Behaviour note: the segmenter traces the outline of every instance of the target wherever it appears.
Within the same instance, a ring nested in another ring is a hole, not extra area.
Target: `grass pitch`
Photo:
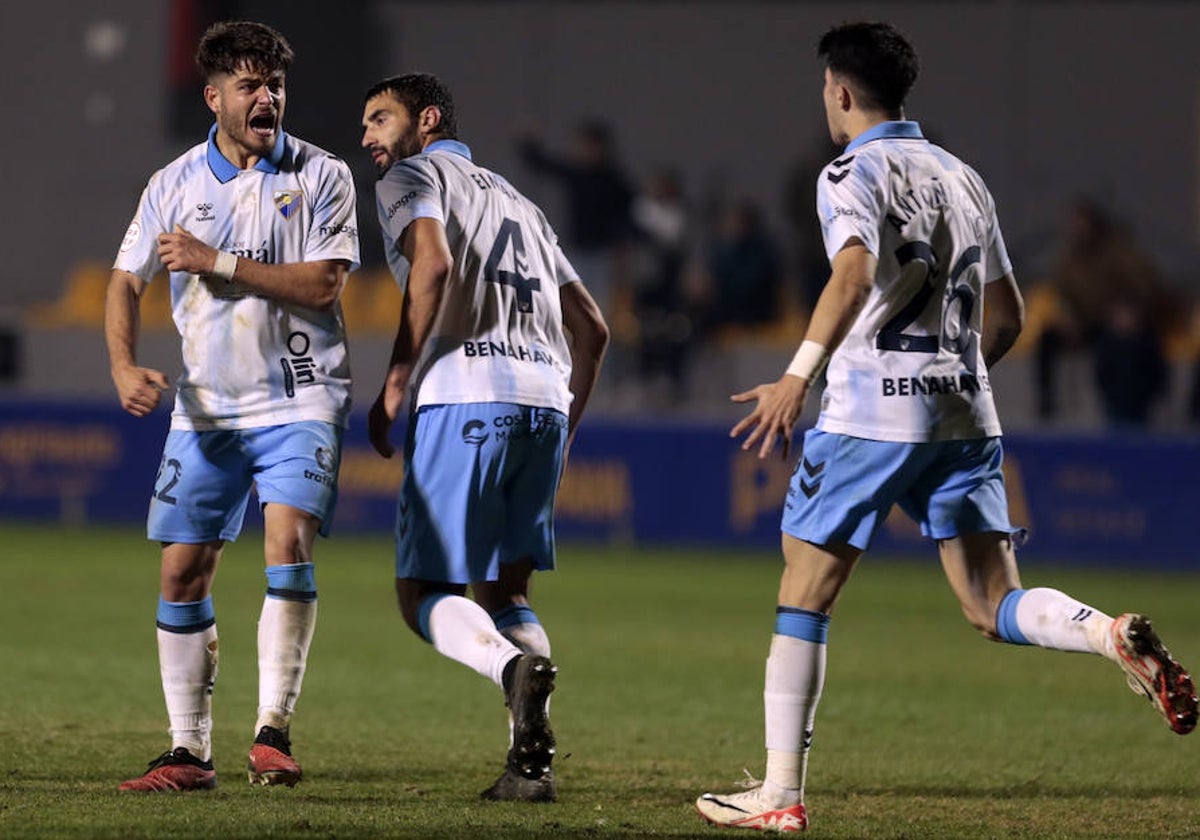
[[[775,554],[562,546],[559,573],[538,577],[533,600],[552,640],[560,674],[554,705],[560,802],[552,805],[485,804],[476,797],[500,771],[508,737],[499,690],[410,635],[392,605],[390,540],[339,536],[318,545],[320,619],[292,735],[306,778],[296,789],[251,788],[243,772],[256,706],[255,625],[264,588],[258,533],[227,547],[214,595],[222,647],[215,702],[214,756],[221,786],[208,794],[120,795],[115,786],[168,746],[155,649],[158,550],[132,530],[73,530],[0,524],[0,838],[484,838],[731,837],[699,820],[691,803],[703,791],[730,792],[745,768],[762,775],[761,690],[779,568]],[[828,838],[1200,838],[1200,735],[1174,736],[1146,703],[1129,693],[1117,668],[1097,658],[984,643],[963,621],[932,554],[919,564],[867,558],[848,587],[831,626],[828,679],[818,718],[808,786],[812,836]],[[1196,575],[1027,569],[1024,585],[1054,585],[1101,609],[1146,611],[1179,658],[1200,670],[1200,624],[1196,619]]]

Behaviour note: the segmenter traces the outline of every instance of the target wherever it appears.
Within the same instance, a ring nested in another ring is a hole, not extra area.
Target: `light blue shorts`
[[[252,483],[261,504],[280,503],[305,511],[321,519],[320,533],[327,536],[337,501],[336,484],[342,444],[342,428],[325,422],[309,421],[240,430],[202,431],[169,431],[149,510],[147,529],[150,540],[195,544],[216,540],[234,540],[240,534]]]
[[[1000,438],[914,443],[873,441],[812,429],[805,434],[802,455],[791,478],[782,519],[782,532],[817,545],[847,543],[864,551],[895,503],[919,525],[924,535],[938,540],[987,531],[1012,532],[1001,466],[1003,454]]]
[[[496,580],[500,564],[529,558],[540,571],[555,568],[553,513],[567,435],[567,416],[556,410],[502,403],[472,403],[421,407],[409,424],[406,445],[406,469],[399,495],[396,524],[396,577],[459,584]]]

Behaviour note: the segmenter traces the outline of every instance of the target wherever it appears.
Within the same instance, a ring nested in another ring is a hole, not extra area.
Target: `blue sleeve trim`
[[[438,602],[444,598],[451,597],[448,593],[433,593],[426,597],[419,605],[417,618],[421,637],[426,641],[432,644],[432,639],[429,627],[429,619],[431,611]]]
[[[199,601],[189,602],[168,602],[160,594],[157,609],[156,621],[158,628],[168,632],[185,634],[199,632],[215,624],[215,616],[211,595]]]
[[[541,624],[534,610],[528,606],[514,604],[506,607],[492,614],[491,617],[497,629],[502,630],[520,624]]]
[[[997,635],[1003,640],[1011,644],[1026,645],[1033,644],[1020,631],[1016,617],[1016,612],[1018,603],[1027,590],[1015,589],[1006,594],[998,607],[996,617]]]
[[[830,615],[798,608],[780,606],[776,608],[775,633],[819,644],[826,644]]]

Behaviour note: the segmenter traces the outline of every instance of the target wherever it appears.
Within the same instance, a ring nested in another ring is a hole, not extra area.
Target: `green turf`
[[[761,690],[779,566],[774,554],[562,547],[561,572],[538,578],[535,600],[562,669],[552,711],[559,740],[560,803],[538,806],[482,803],[476,798],[500,770],[506,745],[505,714],[498,689],[420,642],[404,628],[392,604],[390,545],[385,539],[334,538],[319,545],[320,622],[292,735],[307,778],[295,790],[250,788],[242,771],[256,703],[254,629],[264,586],[257,534],[228,547],[214,594],[222,642],[213,751],[222,786],[213,793],[145,796],[118,794],[115,785],[167,746],[155,651],[156,550],[135,531],[73,530],[0,524],[0,838],[730,837],[698,819],[691,801],[704,790],[729,791],[745,769],[762,772]],[[935,838],[1200,837],[1200,736],[1173,736],[1145,702],[1129,694],[1117,669],[1100,659],[985,643],[968,629],[931,556],[923,565],[868,559],[855,575],[831,627],[828,680],[818,719],[808,790],[812,836],[830,838]],[[1055,585],[1102,609],[1147,611],[1181,660],[1200,663],[1196,576],[1027,569],[1025,585]]]

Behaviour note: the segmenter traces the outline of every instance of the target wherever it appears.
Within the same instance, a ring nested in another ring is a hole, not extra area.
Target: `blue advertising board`
[[[762,460],[741,451],[722,425],[617,421],[589,418],[574,446],[558,498],[558,532],[560,539],[686,545],[778,547],[780,510],[794,461]],[[1086,437],[1013,435],[1004,438],[1011,519],[1031,532],[1022,557],[1064,563],[1111,563],[1200,569],[1192,550],[1191,527],[1200,510],[1200,442],[1194,437],[1099,435]],[[74,523],[143,523],[168,424],[165,410],[138,421],[115,407],[46,402],[0,401],[0,518]],[[365,415],[356,415],[347,436],[340,473],[340,498],[334,532],[390,532],[403,466],[399,457],[385,461],[367,443]],[[882,554],[932,553],[932,546],[906,517],[895,510],[878,533],[871,551]],[[250,528],[261,518],[252,510],[246,519]]]

